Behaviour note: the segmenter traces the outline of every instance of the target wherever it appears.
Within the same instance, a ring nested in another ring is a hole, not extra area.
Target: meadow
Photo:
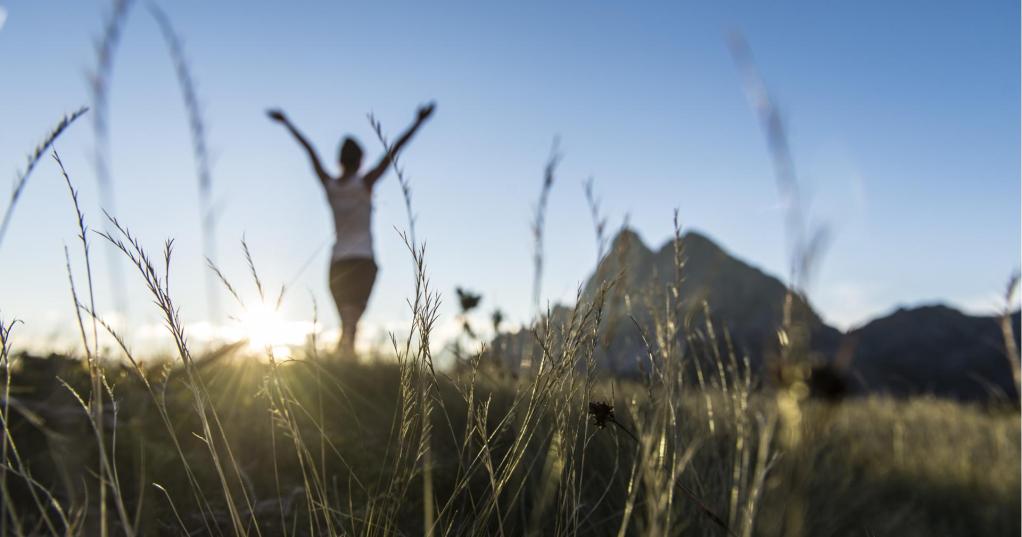
[[[744,357],[724,351],[712,325],[694,329],[680,318],[680,306],[654,312],[642,376],[626,380],[602,374],[594,355],[603,343],[599,326],[615,280],[607,281],[593,299],[535,322],[523,366],[513,371],[499,348],[460,349],[453,366],[437,368],[430,342],[440,295],[430,288],[423,249],[410,249],[417,274],[410,332],[392,337],[393,351],[352,364],[327,354],[313,336],[304,351],[286,360],[275,359],[272,347],[254,357],[243,341],[208,353],[193,353],[169,288],[172,244],[154,261],[129,230],[112,220],[118,235],[103,236],[124,253],[149,289],[176,343],[178,355],[161,361],[137,359],[120,334],[78,300],[84,357],[32,357],[10,348],[12,324],[3,325],[4,402],[2,456],[3,528],[12,535],[1006,535],[1020,531],[1020,428],[1016,406],[968,405],[941,399],[817,396],[798,315],[779,329],[783,344],[778,379],[764,383]],[[684,325],[709,345],[681,345],[675,334]],[[99,351],[92,330],[108,332],[121,348]],[[684,277],[684,252],[678,249],[677,283]]]
[[[110,389],[98,428],[72,394],[90,391],[89,369],[79,360],[60,357],[14,359],[6,427],[5,525],[10,534],[101,534],[103,516],[110,535],[483,535],[1007,535],[1019,532],[1019,419],[1014,409],[986,409],[935,399],[860,398],[838,402],[800,401],[796,424],[786,424],[777,397],[749,393],[740,380],[725,387],[615,382],[562,365],[571,356],[551,356],[534,378],[515,378],[487,366],[436,376],[415,356],[400,363],[345,364],[311,355],[279,363],[223,357],[190,373],[166,363],[140,369],[109,363],[103,374]],[[600,423],[589,403],[613,404],[613,422]],[[105,515],[96,502],[104,488],[108,493]],[[96,429],[104,430],[101,450]]]

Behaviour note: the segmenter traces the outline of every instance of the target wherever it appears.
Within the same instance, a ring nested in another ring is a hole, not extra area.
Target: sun
[[[255,352],[272,352],[274,358],[282,358],[290,356],[290,346],[301,343],[305,336],[301,329],[294,323],[287,321],[273,308],[261,303],[248,307],[238,318],[241,337],[247,340],[249,348]]]

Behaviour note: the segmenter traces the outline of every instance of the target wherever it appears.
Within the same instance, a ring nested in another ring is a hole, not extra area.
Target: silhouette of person
[[[340,173],[337,177],[331,176],[323,167],[314,148],[289,120],[282,110],[274,109],[266,112],[271,119],[284,125],[307,152],[315,173],[324,188],[333,216],[335,231],[335,239],[329,271],[329,287],[341,320],[341,334],[338,346],[340,356],[347,359],[355,359],[354,346],[359,321],[365,310],[379,269],[375,263],[371,230],[372,196],[374,185],[383,176],[394,159],[434,110],[434,102],[419,108],[414,122],[396,141],[373,168],[366,172],[361,172],[363,151],[358,142],[348,135],[342,140],[338,157]]]

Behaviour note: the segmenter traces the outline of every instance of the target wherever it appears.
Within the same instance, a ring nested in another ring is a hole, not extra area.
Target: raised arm
[[[285,126],[307,153],[316,174],[324,186],[331,178],[329,174],[324,169],[315,150],[307,140],[293,125],[282,111],[278,109],[267,110],[267,115],[273,120]]]
[[[436,104],[432,103],[422,106],[418,110],[416,119],[410,127],[393,143],[374,168],[369,171],[364,177],[365,184],[370,188],[384,175],[386,171],[398,154],[411,138],[422,124],[430,117],[434,110]]]

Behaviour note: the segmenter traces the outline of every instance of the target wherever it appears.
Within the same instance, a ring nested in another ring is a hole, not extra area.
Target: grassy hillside
[[[415,401],[415,372],[406,364],[347,365],[306,358],[273,365],[228,357],[196,371],[195,380],[154,367],[145,372],[157,396],[154,401],[135,372],[120,367],[107,370],[112,395],[105,412],[106,448],[120,486],[107,489],[120,495],[136,534],[218,533],[281,534],[424,534],[424,502],[432,502],[436,534],[639,535],[651,532],[693,535],[778,535],[793,529],[789,516],[799,517],[802,535],[1003,535],[1019,533],[1019,415],[936,400],[857,399],[838,403],[807,402],[801,406],[800,442],[785,449],[774,397],[710,388],[676,393],[666,429],[657,425],[651,401],[664,393],[639,384],[614,385],[595,379],[584,393],[584,379],[574,372],[546,387],[552,398],[531,392],[536,385],[482,369],[451,377],[442,376]],[[55,374],[83,392],[89,389],[88,371],[77,360],[20,358],[10,388],[13,402],[7,427],[26,471],[38,482],[37,494],[46,506],[47,490],[84,535],[98,530],[97,444],[83,408],[54,379]],[[9,529],[16,515],[22,529],[37,527],[41,517],[24,480],[8,468],[5,521]],[[588,400],[612,402],[617,423],[600,429],[588,413]],[[191,383],[204,385],[208,416],[217,415],[212,438],[204,434]],[[64,531],[55,507],[43,509],[57,531]],[[415,425],[425,406],[432,406],[429,428]],[[159,414],[167,414],[180,454]],[[111,499],[110,525],[119,526]],[[232,508],[242,527],[232,529]],[[225,478],[218,478],[216,452]],[[674,472],[677,486],[665,483]]]
[[[135,237],[114,220],[119,236],[107,236],[131,261],[151,293],[178,350],[167,363],[140,362],[124,344],[116,356],[100,357],[94,345],[85,344],[85,358],[35,358],[11,352],[10,325],[0,325],[4,436],[0,440],[0,524],[13,534],[126,535],[734,535],[738,536],[919,535],[1000,535],[1020,532],[1020,430],[1017,409],[982,408],[935,400],[843,399],[838,389],[826,401],[811,399],[819,384],[808,350],[810,331],[793,314],[778,327],[779,352],[765,389],[748,358],[729,350],[729,334],[710,322],[695,326],[682,317],[681,270],[670,283],[664,309],[649,309],[650,329],[643,332],[637,380],[617,381],[597,364],[610,282],[573,307],[540,319],[517,350],[520,366],[512,372],[495,350],[463,351],[450,369],[438,370],[432,352],[439,296],[430,289],[421,250],[412,250],[416,276],[410,333],[395,337],[392,358],[372,363],[337,362],[318,354],[314,339],[305,353],[285,361],[241,354],[242,343],[203,357],[192,350],[169,288],[170,245],[161,262],[152,260]],[[91,330],[109,332],[119,344],[124,339],[80,302],[83,342]]]

